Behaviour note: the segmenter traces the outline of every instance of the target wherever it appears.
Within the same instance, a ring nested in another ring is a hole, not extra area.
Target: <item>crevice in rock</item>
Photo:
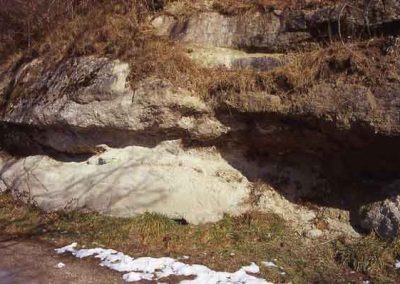
[[[350,212],[350,223],[359,230],[359,210],[363,205],[378,201],[384,200],[394,193],[381,190],[386,186],[400,178],[400,153],[398,149],[400,138],[396,136],[392,137],[377,135],[362,126],[354,127],[349,130],[338,130],[328,123],[314,120],[300,119],[292,120],[287,118],[261,114],[241,114],[229,113],[219,114],[219,119],[229,126],[235,129],[217,142],[217,146],[224,159],[237,169],[252,182],[262,182],[272,186],[279,193],[292,203],[300,205],[334,208]]]
[[[101,153],[105,149],[100,145],[104,145],[114,148],[122,148],[133,145],[151,148],[155,147],[164,141],[182,139],[186,142],[190,140],[188,132],[182,129],[158,129],[156,126],[153,130],[149,129],[141,131],[130,131],[126,129],[100,128],[96,127],[83,129],[67,127],[54,127],[42,128],[31,126],[8,123],[0,123],[0,147],[15,156],[20,157],[34,155],[47,155],[61,161],[83,161],[96,154]]]

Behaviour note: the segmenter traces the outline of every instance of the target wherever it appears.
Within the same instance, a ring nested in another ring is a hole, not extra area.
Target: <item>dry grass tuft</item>
[[[234,15],[241,14],[245,13],[249,11],[258,11],[265,12],[272,11],[277,9],[282,10],[289,8],[290,9],[299,9],[314,8],[319,7],[322,5],[326,6],[339,3],[342,0],[315,0],[311,1],[301,0],[219,0],[213,2],[213,8],[223,14],[230,15]]]
[[[392,281],[394,264],[400,252],[400,244],[399,240],[389,241],[380,240],[376,235],[371,235],[352,243],[340,242],[336,242],[336,259],[353,270],[361,273],[370,275],[376,279],[376,283],[388,283]]]
[[[321,47],[311,51],[287,54],[286,64],[271,71],[267,72],[262,72],[247,70],[237,71],[221,70],[215,71],[207,82],[209,95],[214,97],[225,93],[237,94],[249,92],[264,92],[281,95],[306,92],[315,85],[323,82],[336,84],[339,81],[347,83],[360,83],[369,86],[373,86],[385,80],[389,75],[392,77],[398,74],[399,68],[390,68],[399,57],[394,53],[390,56],[383,56],[378,42],[376,47],[370,46],[366,48],[363,43],[344,46],[339,43],[334,43],[330,46],[325,48]]]

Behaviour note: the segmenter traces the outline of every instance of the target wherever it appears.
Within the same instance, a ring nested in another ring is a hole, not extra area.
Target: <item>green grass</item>
[[[365,278],[373,281],[370,283],[399,283],[400,279],[393,265],[400,251],[398,241],[388,242],[382,241],[373,236],[369,236],[356,241],[344,239],[330,242],[306,240],[299,235],[278,216],[251,212],[238,217],[225,216],[222,220],[214,224],[195,225],[183,225],[160,215],[147,213],[133,218],[112,218],[93,213],[46,213],[34,208],[12,200],[10,196],[2,194],[0,198],[0,237],[4,239],[15,238],[31,238],[48,241],[57,246],[62,246],[75,241],[82,246],[91,247],[100,246],[113,248],[133,256],[167,256],[176,257],[186,255],[190,256],[189,262],[204,264],[214,269],[233,271],[254,261],[259,264],[263,261],[274,261],[284,270],[261,267],[261,276],[277,283],[339,283],[358,283]],[[282,275],[283,270],[286,274]]]

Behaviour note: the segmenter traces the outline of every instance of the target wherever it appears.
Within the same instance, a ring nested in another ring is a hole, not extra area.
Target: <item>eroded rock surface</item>
[[[0,193],[5,193],[7,190],[8,189],[5,183],[1,180],[0,181]]]
[[[379,236],[386,237],[395,237],[399,235],[400,221],[400,196],[397,195],[384,201],[375,203],[369,206],[365,206],[362,210],[367,211],[362,213],[363,217],[361,224],[362,227],[368,230],[377,232]]]
[[[207,46],[209,47],[199,46],[195,46],[189,45],[187,48],[189,57],[201,65],[209,68],[220,67],[224,67],[228,69],[246,69],[264,71],[272,70],[277,67],[283,65],[285,59],[283,54],[279,54],[247,53],[242,51],[226,48]]]
[[[148,212],[159,213],[174,219],[183,220],[193,224],[215,222],[223,218],[223,214],[238,215],[253,209],[268,213],[277,214],[287,221],[294,225],[299,234],[303,234],[308,237],[310,231],[316,230],[316,220],[327,222],[329,230],[322,231],[318,237],[324,237],[343,234],[353,237],[359,236],[345,219],[338,221],[330,216],[322,216],[320,211],[293,204],[270,187],[254,193],[254,185],[239,171],[227,162],[215,147],[205,147],[197,149],[183,149],[180,141],[165,141],[155,148],[132,146],[120,149],[114,149],[103,146],[104,152],[81,162],[55,160],[45,155],[39,155],[18,159],[7,157],[0,159],[1,184],[16,198],[38,206],[46,211],[71,210],[95,211],[108,215],[122,217],[129,217]]]
[[[211,140],[225,133],[228,129],[212,117],[212,110],[200,99],[186,90],[174,88],[169,82],[155,78],[150,78],[139,84],[134,91],[128,85],[129,66],[125,63],[104,58],[84,57],[70,60],[62,64],[53,72],[46,69],[45,62],[38,59],[22,67],[16,75],[15,83],[1,121],[15,125],[29,126],[36,133],[30,137],[40,144],[61,152],[78,153],[93,152],[96,145],[103,144],[118,146],[137,144],[154,144],[167,138],[179,138],[186,135],[194,140]]]
[[[158,35],[170,36],[171,38],[185,42],[189,42],[204,45],[211,45],[221,47],[226,47],[250,49],[257,49],[265,51],[276,51],[285,49],[290,44],[301,44],[311,39],[311,35],[303,31],[295,31],[288,33],[282,33],[283,26],[280,17],[275,13],[262,13],[258,12],[251,15],[233,16],[222,15],[217,12],[204,12],[191,16],[188,20],[178,21],[174,20],[169,16],[161,16],[153,21],[153,25],[157,30]]]
[[[225,214],[237,215],[245,211],[249,188],[249,183],[246,178],[233,168],[216,153],[215,149],[183,150],[180,145],[179,141],[164,142],[153,149],[135,146],[119,149],[110,149],[83,162],[63,162],[52,159],[46,156],[32,156],[17,161],[13,160],[3,161],[0,166],[2,179],[15,196],[20,196],[23,200],[31,202],[48,211],[61,210],[88,209],[115,216],[127,217],[146,212],[154,212],[166,215],[172,218],[183,219],[193,224],[218,221]]]
[[[318,84],[308,92],[295,97],[274,95],[263,92],[250,92],[243,94],[221,94],[211,105],[188,90],[176,88],[167,81],[150,77],[132,88],[126,83],[130,68],[125,63],[104,58],[83,57],[69,60],[59,65],[55,72],[47,71],[45,63],[38,59],[20,67],[12,80],[4,81],[9,91],[1,119],[1,143],[7,148],[30,149],[26,154],[42,154],[18,160],[14,165],[6,164],[1,168],[4,187],[20,197],[34,196],[33,200],[47,210],[83,208],[119,216],[129,216],[147,211],[162,213],[175,218],[184,218],[193,223],[216,221],[225,213],[238,214],[249,207],[243,204],[252,197],[247,187],[259,181],[272,186],[276,196],[263,192],[256,206],[259,210],[276,213],[312,235],[319,214],[300,205],[306,200],[320,200],[321,205],[346,210],[356,210],[363,203],[342,194],[352,187],[355,192],[362,192],[366,174],[379,185],[366,186],[370,191],[387,183],[399,173],[395,166],[400,159],[398,152],[393,152],[399,130],[399,121],[396,89],[392,87],[392,94],[383,90],[373,91],[361,86],[346,84]],[[324,219],[330,232],[357,236],[350,226],[350,216],[343,218],[337,213]],[[223,172],[217,175],[218,170],[211,168],[215,160],[230,172],[235,172],[241,181],[232,181]],[[165,147],[161,142],[180,138],[190,150]],[[200,154],[214,144],[220,156]],[[186,168],[180,165],[181,157],[191,160]],[[86,162],[88,157],[78,155],[103,153]],[[73,157],[63,157],[60,153],[71,153]],[[49,158],[48,154],[54,154],[60,161]],[[108,146],[125,149],[107,150]],[[32,179],[31,170],[39,179]],[[204,165],[205,170],[195,165]]]
[[[361,208],[361,226],[365,229],[369,231],[375,231],[379,235],[383,237],[395,237],[399,235],[400,231],[400,181],[397,181],[382,189],[383,192],[387,191],[391,196],[381,201],[379,201],[366,205]]]
[[[289,9],[281,10],[271,7],[262,11],[252,11],[230,15],[226,15],[206,9],[187,18],[180,19],[170,14],[160,16],[154,19],[152,23],[158,35],[168,36],[177,40],[199,44],[223,47],[239,48],[251,51],[260,50],[267,52],[273,52],[308,47],[315,42],[335,37],[355,37],[368,34],[385,34],[393,32],[393,27],[397,27],[400,16],[400,5],[397,0],[383,1],[378,0],[366,1],[358,0],[351,3],[345,2],[330,6],[314,9]]]

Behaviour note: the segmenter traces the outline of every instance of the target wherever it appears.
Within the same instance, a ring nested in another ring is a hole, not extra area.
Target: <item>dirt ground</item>
[[[95,259],[80,260],[67,255],[60,255],[56,254],[52,246],[43,242],[32,240],[24,240],[0,241],[0,284],[61,284],[72,283],[76,284],[80,283],[85,284],[94,283],[98,284],[123,283],[122,275],[120,274],[99,266]],[[57,264],[61,262],[66,266],[62,268],[57,268]]]

